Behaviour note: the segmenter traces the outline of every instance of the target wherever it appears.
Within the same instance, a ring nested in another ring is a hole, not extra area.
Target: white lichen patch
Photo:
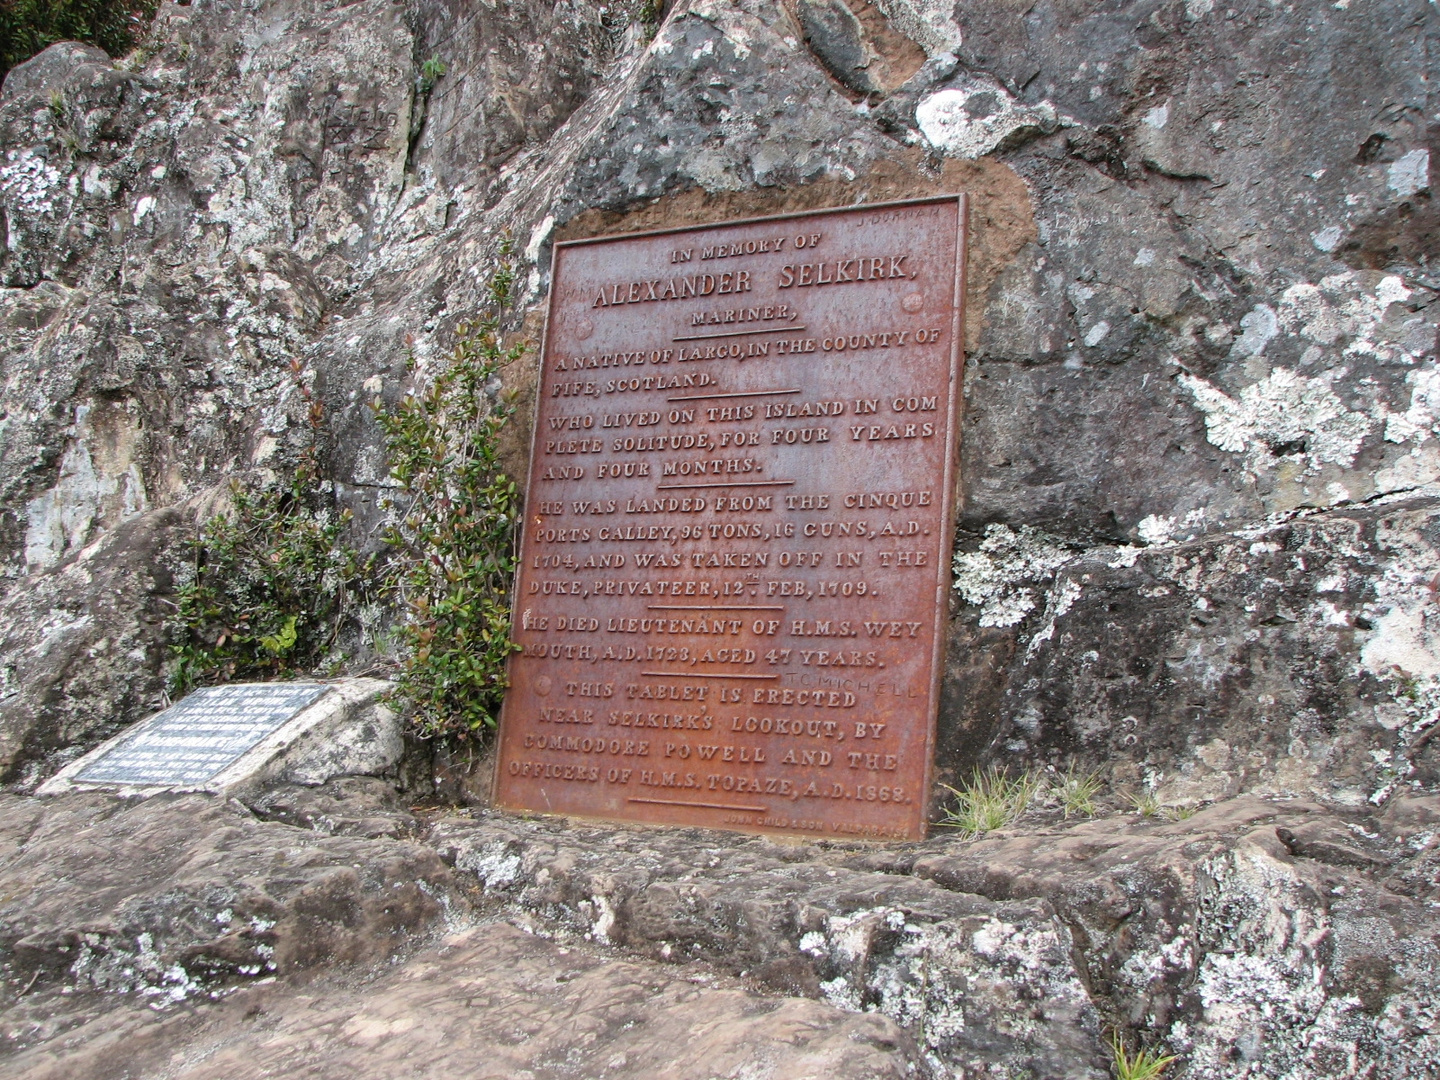
[[[1405,518],[1393,523],[1377,527],[1377,541],[1394,555],[1384,563],[1383,571],[1372,579],[1375,598],[1365,611],[1375,630],[1360,650],[1362,668],[1378,677],[1388,677],[1398,672],[1408,679],[1440,682],[1440,629],[1434,617],[1437,575],[1433,547],[1425,541],[1418,524]]]
[[[591,929],[590,936],[593,940],[603,944],[610,944],[610,935],[616,925],[617,919],[616,913],[608,898],[602,895],[596,895],[592,901],[595,912],[595,919]]]
[[[1134,567],[1143,548],[1127,544],[1116,548],[1111,559],[1105,564],[1111,569],[1117,569]]]
[[[1047,602],[1044,622],[1041,629],[1031,638],[1026,650],[1026,662],[1030,660],[1044,642],[1051,640],[1054,635],[1057,620],[1067,613],[1081,594],[1082,586],[1074,580],[1064,580],[1051,590]]]
[[[1345,355],[1372,355],[1381,360],[1412,362],[1424,353],[1434,336],[1420,331],[1424,320],[1403,311],[1398,319],[1392,318],[1391,305],[1408,302],[1414,293],[1399,275],[1384,275],[1371,271],[1348,271],[1323,278],[1318,284],[1300,282],[1285,289],[1275,310],[1278,331],[1327,348],[1348,339],[1343,351]],[[1413,341],[1409,340],[1408,329],[1418,330]]]
[[[1384,411],[1382,415],[1385,424],[1384,437],[1388,442],[1401,443],[1412,441],[1417,444],[1425,442],[1433,435],[1440,433],[1440,368],[1431,363],[1408,373],[1406,381],[1410,387],[1410,401],[1404,413]]]
[[[1337,918],[1318,903],[1291,866],[1248,843],[1202,867],[1209,886],[1201,899],[1195,935],[1203,954],[1194,983],[1203,1011],[1202,1025],[1173,1024],[1167,1043],[1186,1057],[1186,1076],[1207,1080],[1244,1076],[1304,1077],[1317,1080],[1365,1075],[1384,1076],[1428,1075],[1436,1041],[1413,1024],[1435,993],[1435,945],[1423,939],[1401,941],[1385,919]],[[1397,981],[1382,1014],[1372,1016],[1355,996],[1338,991],[1331,979],[1347,969],[1347,958],[1378,955],[1397,965]]]
[[[921,46],[929,56],[945,53],[954,53],[962,43],[962,31],[954,19],[954,4],[946,0],[877,0],[877,4],[889,22],[900,32]]]
[[[869,954],[873,937],[877,929],[884,923],[890,909],[881,908],[872,910],[864,910],[848,916],[833,916],[826,920],[830,950],[835,958],[848,964],[865,959]]]
[[[1403,199],[1429,188],[1429,175],[1430,154],[1428,149],[1420,148],[1408,152],[1390,165],[1387,170],[1387,185]]]
[[[1230,354],[1231,359],[1243,359],[1261,355],[1267,346],[1279,333],[1279,321],[1276,311],[1268,305],[1258,305],[1240,319],[1241,335],[1233,344]]]
[[[83,935],[76,958],[69,967],[69,975],[80,985],[108,993],[136,993],[143,997],[157,999],[154,1004],[160,1007],[176,1004],[198,993],[205,993],[207,988],[178,962],[166,963],[156,948],[151,933],[142,932],[131,942],[121,939],[93,933]]]
[[[1376,540],[1391,553],[1380,574],[1371,577],[1375,599],[1366,606],[1366,615],[1373,629],[1360,649],[1360,668],[1377,678],[1391,699],[1376,706],[1377,717],[1383,727],[1396,732],[1400,755],[1372,752],[1374,789],[1368,797],[1373,804],[1384,803],[1399,782],[1413,773],[1412,748],[1423,746],[1422,734],[1440,723],[1440,632],[1433,617],[1437,580],[1433,547],[1424,539],[1422,522],[1403,519],[1379,526]]]
[[[58,196],[65,191],[61,173],[42,158],[28,152],[11,153],[9,163],[0,167],[0,196],[16,211],[28,216],[50,215],[56,210]]]
[[[916,119],[921,131],[932,146],[951,157],[974,160],[1011,143],[1024,135],[1049,133],[1058,129],[1060,122],[1055,110],[1047,101],[1035,106],[1018,104],[997,82],[968,78],[963,85],[946,88],[924,98],[916,108]]]
[[[1036,590],[1052,581],[1060,569],[1076,557],[1074,553],[1059,545],[1052,537],[1030,526],[1021,526],[1017,532],[1005,524],[991,524],[987,529],[977,551],[957,554],[953,563],[954,587],[966,602],[981,607],[979,625],[986,627],[1007,627],[1019,622],[1036,607]]]
[[[859,1012],[863,1011],[859,990],[848,980],[842,976],[827,981],[823,981],[819,984],[821,992],[826,1001],[840,1009],[852,1012]]]
[[[906,927],[906,935],[890,952],[873,957],[863,985],[871,1007],[920,1035],[928,1058],[944,1076],[952,1073],[940,1063],[956,1061],[957,1044],[971,1032],[1003,1029],[1016,1048],[1012,1067],[1021,1067],[1027,1043],[1033,1045],[1058,1024],[1084,1029],[1096,1027],[1092,1004],[1072,965],[1069,934],[1054,920],[1021,921],[988,916]],[[1005,1069],[984,1075],[1022,1075]],[[840,998],[839,985],[826,992]]]
[[[1142,519],[1137,525],[1137,532],[1140,539],[1149,546],[1162,545],[1170,541],[1175,532],[1177,523],[1176,518],[1172,516],[1152,514]]]
[[[473,850],[465,850],[456,858],[455,869],[474,874],[487,892],[505,889],[519,879],[522,862],[519,855],[511,851],[509,845],[501,840]]]
[[[1309,377],[1286,368],[1275,368],[1268,376],[1242,389],[1238,401],[1200,377],[1181,375],[1180,384],[1191,393],[1198,408],[1204,413],[1208,440],[1214,445],[1232,453],[1250,452],[1251,467],[1257,471],[1270,467],[1276,456],[1298,455],[1306,460],[1309,471],[1318,471],[1320,464],[1329,463],[1350,467],[1373,423],[1365,414],[1348,409],[1332,389],[1329,378]]]
[[[1319,230],[1311,234],[1311,240],[1314,246],[1319,250],[1326,253],[1333,251],[1344,237],[1344,231],[1341,227],[1332,225]]]

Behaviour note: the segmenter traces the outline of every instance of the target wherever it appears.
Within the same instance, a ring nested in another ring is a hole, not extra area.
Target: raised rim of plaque
[[[745,218],[638,231],[613,233],[553,241],[552,249],[631,239],[638,239],[717,228],[731,228],[843,212],[859,212],[891,209],[945,202],[958,202],[960,210],[960,235],[963,241],[968,225],[968,193],[958,192],[873,203],[857,203]],[[962,278],[965,270],[962,247],[959,269]]]
[[[941,557],[937,559],[934,608],[937,630],[931,657],[932,676],[928,692],[921,812],[916,832],[908,837],[877,840],[853,835],[824,836],[830,842],[863,843],[909,843],[924,839],[928,832],[940,695],[943,682],[948,604],[952,573],[950,556],[956,524],[963,401],[965,298],[968,276],[969,192],[955,192],[873,203],[853,203],[775,214],[553,241],[545,313],[538,349],[537,379],[543,383],[557,296],[555,273],[563,249],[846,213],[860,213],[953,202],[957,209],[947,411],[950,445],[943,462],[941,523],[950,542],[941,544]],[[598,822],[629,827],[664,828],[704,828],[755,835],[785,835],[817,839],[813,834],[764,826],[728,824],[698,825],[507,805],[496,796],[501,786],[503,736],[511,710],[509,692],[502,702],[494,737],[491,805],[502,812]],[[526,514],[536,486],[537,455],[534,448],[541,434],[539,422],[545,396],[537,390],[531,412],[530,450],[525,489]],[[511,611],[519,610],[521,573],[517,571],[511,587]],[[519,653],[513,653],[507,664],[507,683]],[[524,532],[517,542],[517,557],[524,551]]]

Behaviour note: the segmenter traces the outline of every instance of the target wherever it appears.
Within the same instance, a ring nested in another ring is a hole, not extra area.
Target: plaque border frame
[[[948,633],[948,600],[952,582],[952,557],[959,505],[960,455],[963,442],[963,407],[965,300],[968,282],[968,253],[970,234],[968,191],[870,203],[859,203],[690,225],[614,233],[556,241],[552,243],[545,320],[541,330],[537,368],[537,390],[531,413],[530,451],[524,495],[527,509],[533,489],[545,362],[556,301],[555,271],[560,251],[566,248],[703,231],[708,228],[757,225],[851,211],[878,211],[952,202],[958,205],[947,412],[951,435],[942,478],[941,518],[951,542],[937,562],[935,613],[937,631],[931,657],[932,675],[928,694],[923,783],[924,799],[918,834],[903,839],[881,840],[847,837],[823,837],[829,842],[916,843],[928,837],[933,792],[939,708]],[[551,811],[507,805],[496,798],[501,778],[500,738],[510,712],[509,671],[519,653],[512,653],[506,665],[507,688],[495,729],[490,802],[492,809],[514,814],[535,815],[630,828],[706,828],[745,835],[815,837],[781,830],[732,826],[702,826]],[[512,631],[520,580],[518,569],[511,586]],[[523,567],[520,551],[524,532],[516,541],[517,564]]]

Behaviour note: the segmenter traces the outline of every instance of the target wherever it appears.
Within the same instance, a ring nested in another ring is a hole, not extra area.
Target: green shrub
[[[131,50],[149,28],[159,0],[0,0],[0,79],[12,67],[29,59],[53,43],[64,40],[79,41],[98,46],[115,58]]]
[[[514,412],[514,395],[499,392],[498,370],[522,356],[526,345],[501,346],[497,314],[507,300],[513,272],[505,261],[490,282],[494,313],[460,328],[456,344],[433,372],[421,372],[412,353],[408,369],[419,376],[417,388],[392,407],[374,404],[386,438],[392,478],[399,490],[387,505],[395,519],[384,536],[392,551],[386,591],[399,603],[402,619],[396,633],[402,649],[394,699],[421,737],[478,742],[494,727],[506,686],[505,665],[515,646],[510,639],[510,591],[516,565],[515,540],[521,505],[517,485],[501,470],[496,441]]]
[[[288,482],[261,489],[233,488],[231,512],[210,518],[185,545],[186,560],[168,629],[172,645],[174,691],[237,678],[274,678],[337,667],[344,659],[335,650],[342,631],[372,596],[392,602],[399,616],[391,638],[398,646],[393,701],[422,737],[478,742],[494,727],[506,686],[505,661],[517,647],[510,640],[510,591],[516,564],[515,539],[521,504],[519,490],[500,467],[497,442],[514,410],[514,394],[499,393],[498,371],[524,354],[526,345],[501,346],[498,320],[514,279],[507,246],[487,289],[493,313],[460,329],[457,343],[433,370],[422,370],[412,352],[408,365],[416,388],[393,406],[373,405],[384,436],[395,494],[381,505],[393,518],[384,532],[388,558],[362,557],[345,540],[351,514],[337,511],[317,478],[322,414],[292,365],[302,396],[309,402],[312,440]]]
[[[275,678],[311,673],[324,664],[339,662],[331,653],[352,606],[364,594],[372,566],[342,541],[350,512],[336,513],[310,471],[300,469],[288,484],[256,489],[233,486],[231,512],[210,518],[184,546],[186,564],[176,589],[176,611],[169,624],[173,660],[171,692],[180,695],[197,685],[247,678]]]
[[[299,396],[307,406],[308,439],[291,468],[269,485],[232,484],[230,510],[207,519],[183,545],[183,562],[177,575],[174,611],[165,625],[172,656],[170,686],[173,695],[186,694],[193,686],[247,678],[283,678],[338,667],[345,659],[335,652],[340,633],[372,589],[375,557],[363,558],[343,541],[352,513],[336,510],[331,487],[320,480],[319,442],[324,432],[324,412],[301,376],[301,364],[292,361],[290,372]]]

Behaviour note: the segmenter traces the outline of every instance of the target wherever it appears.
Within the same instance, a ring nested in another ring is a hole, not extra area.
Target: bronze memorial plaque
[[[556,244],[514,614],[515,653],[501,723],[495,792],[500,807],[591,817],[845,838],[918,838],[924,834],[949,576],[959,410],[965,199],[949,196]]]

